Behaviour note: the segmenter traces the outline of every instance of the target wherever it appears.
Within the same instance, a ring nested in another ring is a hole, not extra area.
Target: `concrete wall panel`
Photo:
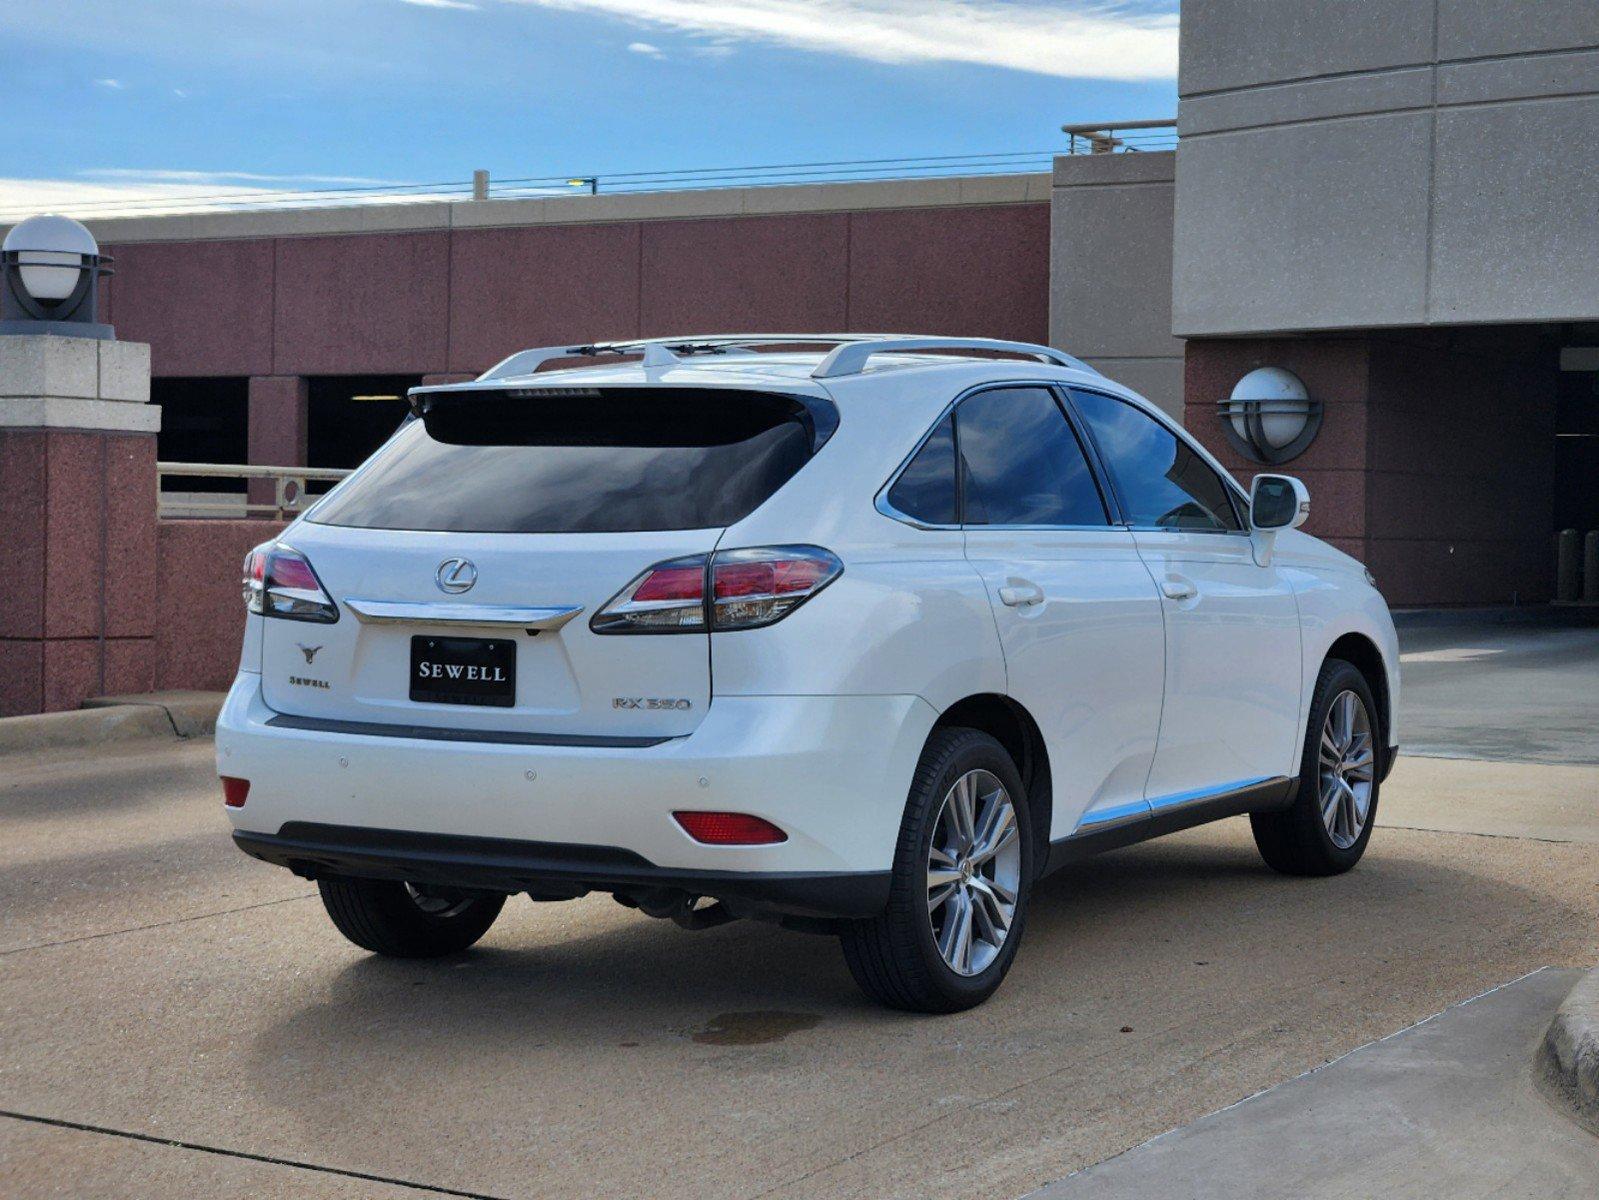
[[[1179,105],[1179,130],[1185,139],[1214,132],[1392,111],[1430,105],[1434,76],[1431,67],[1406,67],[1373,74],[1349,75],[1184,98]]]
[[[850,217],[840,214],[801,214],[762,217],[650,222],[642,226],[641,334],[648,336],[736,331],[826,331],[841,328],[846,320],[847,241]],[[893,213],[887,219],[903,222],[907,214]]]
[[[1180,36],[1180,90],[1183,96],[1314,76],[1376,70],[1428,61],[1431,57],[1434,0],[1205,0],[1183,7]]]
[[[617,224],[459,230],[453,234],[449,284],[450,370],[479,373],[515,350],[567,341],[604,340],[639,336],[640,226],[634,222]]]
[[[1599,318],[1599,151],[1599,1],[1579,0],[1211,0],[1184,12],[1174,316],[1177,331],[1191,336]]]
[[[1155,358],[1103,358],[1091,357],[1084,360],[1108,378],[1129,388],[1156,404],[1179,422],[1185,422],[1183,383],[1184,372],[1182,357],[1175,356]],[[1052,338],[1052,343],[1070,349],[1070,342]]]
[[[442,369],[446,360],[446,338],[449,238],[444,232],[284,239],[277,242],[274,359],[273,373],[282,375],[359,374],[417,374]]]
[[[848,319],[850,329],[998,337],[1040,342],[1048,338],[1049,205],[1041,204],[854,213],[850,219]]]
[[[1441,0],[1438,11],[1438,49],[1440,57],[1450,59],[1517,54],[1599,44],[1599,5],[1592,0],[1534,0],[1533,4],[1509,0]]]
[[[112,291],[117,301],[112,316],[120,340],[150,343],[152,373],[161,376],[238,376],[270,372],[273,346],[273,244],[269,241],[140,243],[109,248],[115,259]]]
[[[1438,116],[1434,249],[1430,320],[1445,323],[1589,319],[1599,314],[1599,97],[1441,110]]]
[[[1407,113],[1217,135],[1184,143],[1179,150],[1173,321],[1177,334],[1236,333],[1283,329],[1420,323],[1424,318],[1428,234],[1426,206],[1415,201],[1426,194],[1431,137],[1429,116]]]
[[[1072,185],[1070,157],[1060,160],[1051,214],[1050,330],[1057,344],[1077,354],[1096,357],[1180,357],[1182,343],[1171,334],[1171,287],[1174,190],[1173,154],[1097,156],[1122,160],[1164,159],[1166,171],[1139,181]],[[1091,162],[1095,156],[1077,156]]]

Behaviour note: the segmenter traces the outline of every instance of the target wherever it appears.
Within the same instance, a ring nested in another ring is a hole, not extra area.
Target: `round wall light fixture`
[[[1312,399],[1301,380],[1291,372],[1279,367],[1264,367],[1248,372],[1235,386],[1230,397],[1217,403],[1223,432],[1234,449],[1254,462],[1276,466],[1290,461],[1304,452],[1318,434],[1322,416],[1322,403]]]
[[[115,337],[111,326],[97,322],[98,282],[101,276],[111,274],[109,258],[101,255],[93,235],[80,223],[64,216],[44,215],[27,218],[12,228],[0,244],[0,333],[50,334],[107,339]]]

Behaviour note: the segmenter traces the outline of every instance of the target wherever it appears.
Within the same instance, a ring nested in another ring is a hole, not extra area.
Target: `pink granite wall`
[[[262,520],[166,520],[158,524],[158,558],[162,584],[155,603],[161,617],[154,630],[155,688],[225,690],[237,670],[244,618],[241,583],[243,558],[249,549],[275,536],[285,526],[282,522]]]
[[[1552,528],[1556,362],[1548,349],[1513,332],[1414,332],[1331,338],[1191,340],[1186,344],[1185,425],[1246,484],[1254,474],[1271,469],[1299,476],[1311,491],[1312,514],[1306,528],[1368,564],[1391,606],[1528,604],[1546,602],[1552,594]],[[1216,404],[1247,371],[1268,364],[1292,370],[1325,406],[1322,430],[1303,456],[1277,469],[1245,461],[1233,451],[1221,431]]]
[[[1046,339],[1048,306],[1049,204],[1027,204],[687,219],[426,232],[108,245],[117,262],[106,302],[122,337],[150,342],[156,376],[270,376],[477,373],[517,349],[559,341],[734,330],[891,330]]]
[[[150,690],[155,671],[156,583],[155,436],[148,434],[114,434],[42,429],[0,430],[0,716],[72,708],[91,695]]]

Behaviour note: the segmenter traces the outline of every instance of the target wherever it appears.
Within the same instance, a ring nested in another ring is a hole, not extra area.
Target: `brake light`
[[[243,598],[249,612],[270,617],[331,624],[339,619],[338,609],[322,586],[313,568],[305,556],[287,546],[268,542],[250,551],[244,559]]]
[[[713,845],[760,845],[781,843],[787,840],[786,832],[771,822],[750,814],[729,812],[677,811],[672,816],[696,842]]]
[[[590,628],[599,633],[651,633],[696,632],[705,630],[704,585],[707,564],[703,555],[657,563],[640,574],[600,610],[590,622]]]
[[[243,778],[220,776],[223,789],[225,807],[240,808],[245,805],[251,782]]]
[[[815,546],[779,546],[720,551],[711,557],[709,569],[704,555],[665,561],[648,568],[625,587],[594,616],[589,625],[596,633],[720,632],[756,628],[775,623],[834,580],[844,570],[841,561],[829,551]],[[705,594],[709,574],[710,596]]]

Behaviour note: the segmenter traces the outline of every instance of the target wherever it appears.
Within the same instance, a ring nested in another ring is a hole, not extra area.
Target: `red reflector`
[[[631,597],[632,602],[698,600],[702,598],[704,573],[703,566],[697,565],[657,568],[640,584]]]
[[[246,801],[250,785],[248,780],[240,778],[222,776],[221,780],[224,794],[224,802],[226,806],[236,808],[243,807]]]
[[[698,842],[715,845],[757,845],[781,843],[787,840],[787,834],[774,824],[762,818],[748,814],[726,812],[676,811],[674,817],[687,833]]]

